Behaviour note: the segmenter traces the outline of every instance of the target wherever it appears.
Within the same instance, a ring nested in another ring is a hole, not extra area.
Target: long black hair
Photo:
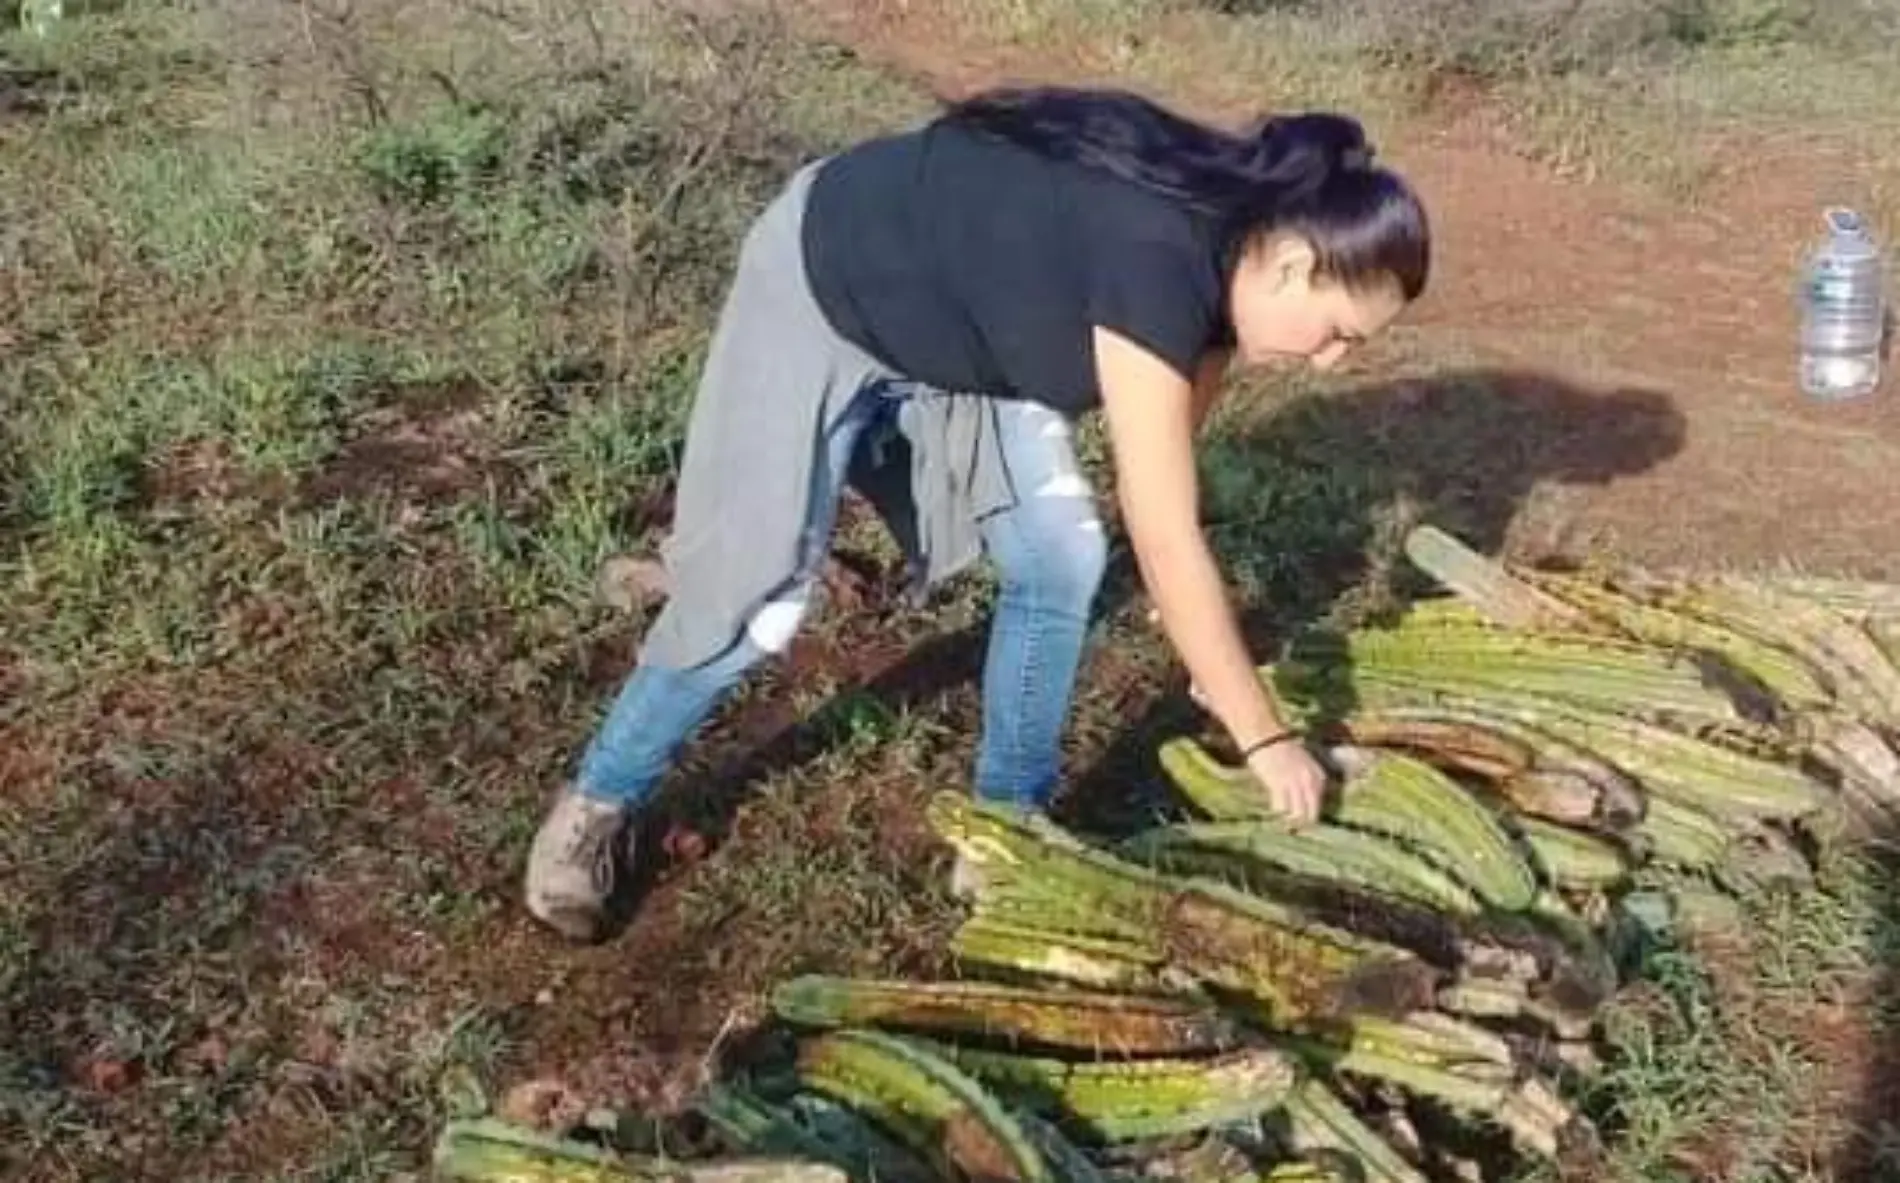
[[[949,104],[941,119],[988,132],[1049,156],[1099,168],[1181,202],[1214,219],[1226,250],[1235,251],[1265,232],[1285,232],[1304,238],[1316,250],[1319,274],[1350,287],[1395,280],[1407,300],[1416,299],[1425,288],[1430,268],[1430,229],[1423,206],[1402,177],[1377,164],[1361,123],[1347,116],[1322,112],[1265,117],[1247,132],[1234,133],[1193,121],[1128,91],[1042,88],[992,90]]]

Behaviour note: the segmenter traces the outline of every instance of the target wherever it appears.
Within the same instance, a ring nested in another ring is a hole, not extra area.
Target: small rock
[[[555,993],[552,988],[544,987],[535,994],[534,1001],[537,1006],[545,1007],[553,1005],[555,999]]]
[[[665,598],[667,594],[667,579],[664,565],[657,560],[630,555],[615,555],[604,561],[597,576],[596,592],[601,602],[616,611],[633,612],[648,604]]]
[[[129,1061],[103,1058],[87,1062],[82,1071],[82,1076],[90,1090],[107,1095],[113,1095],[123,1092],[136,1084],[140,1074],[138,1064]]]
[[[707,842],[704,836],[692,828],[675,823],[667,831],[662,840],[662,848],[669,858],[679,863],[692,864],[704,859],[707,849]]]
[[[510,1089],[498,1105],[497,1114],[503,1120],[559,1134],[563,1134],[579,1125],[591,1107],[562,1081],[544,1078],[522,1083]]]

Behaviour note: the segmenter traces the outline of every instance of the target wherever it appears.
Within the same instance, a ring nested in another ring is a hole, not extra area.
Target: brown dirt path
[[[1804,401],[1794,383],[1796,265],[1827,203],[1870,188],[1849,152],[1806,146],[1793,150],[1759,144],[1727,166],[1710,199],[1687,209],[1603,183],[1568,181],[1498,147],[1495,125],[1481,108],[1468,108],[1408,143],[1382,144],[1382,153],[1413,177],[1430,202],[1439,247],[1434,289],[1410,320],[1422,357],[1447,356],[1597,390],[1654,390],[1672,398],[1687,424],[1682,449],[1646,471],[1562,497],[1562,536],[1600,542],[1643,562],[1700,564],[1794,564],[1873,576],[1900,577],[1900,496],[1885,479],[1900,467],[1900,380],[1859,405],[1821,406]],[[1001,79],[1116,80],[1111,53],[1079,36],[1060,51],[985,44],[941,8],[882,0],[805,0],[795,7],[823,33],[914,74],[944,94]],[[1240,79],[1213,80],[1168,98],[1204,112],[1230,111]],[[1382,364],[1375,354],[1358,363],[1374,379]]]

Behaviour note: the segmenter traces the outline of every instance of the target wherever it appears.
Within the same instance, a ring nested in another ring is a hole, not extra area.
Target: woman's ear
[[[1299,289],[1310,284],[1317,262],[1317,254],[1303,238],[1294,235],[1278,234],[1259,241],[1250,255],[1246,269],[1264,290],[1275,293]]]
[[[1276,245],[1271,274],[1275,289],[1281,291],[1296,290],[1310,286],[1317,263],[1317,254],[1309,244],[1300,238],[1288,237],[1280,240]]]

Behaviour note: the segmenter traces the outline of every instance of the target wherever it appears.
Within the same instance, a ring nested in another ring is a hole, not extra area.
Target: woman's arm
[[[1324,775],[1298,742],[1268,743],[1288,731],[1265,690],[1241,634],[1215,559],[1200,526],[1193,437],[1200,414],[1196,386],[1145,349],[1109,329],[1095,329],[1095,351],[1122,515],[1141,573],[1166,635],[1177,649],[1207,708],[1226,728],[1283,810],[1303,819],[1316,815]]]
[[[1194,434],[1199,435],[1205,431],[1208,418],[1223,392],[1226,374],[1231,362],[1231,350],[1216,350],[1204,355],[1197,369],[1193,395],[1192,421]],[[1190,681],[1189,693],[1197,704],[1205,706],[1199,687]],[[1159,611],[1150,607],[1147,616],[1149,623],[1159,624]]]

